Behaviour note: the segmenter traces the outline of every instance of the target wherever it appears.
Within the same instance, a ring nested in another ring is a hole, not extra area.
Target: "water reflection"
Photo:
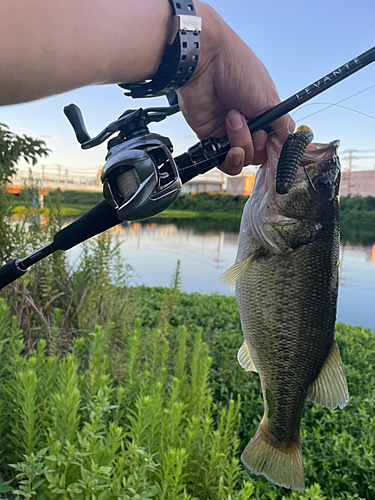
[[[375,245],[365,247],[346,244],[341,246],[341,264],[339,295],[338,308],[338,320],[343,322],[375,329]]]
[[[238,241],[238,232],[223,231],[198,231],[192,228],[179,228],[173,223],[164,220],[163,224],[152,222],[140,223],[118,226],[114,229],[122,243],[121,248],[122,254],[136,270],[135,284],[144,284],[148,286],[168,286],[178,259],[181,261],[182,280],[182,289],[188,292],[198,291],[204,293],[218,292],[220,294],[231,295],[229,289],[218,282],[219,275],[234,263]],[[366,247],[347,244],[341,247],[339,300],[338,309],[338,321],[375,329],[375,245]],[[79,249],[73,249],[73,255],[78,256]]]

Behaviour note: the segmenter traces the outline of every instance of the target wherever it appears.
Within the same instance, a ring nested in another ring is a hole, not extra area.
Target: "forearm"
[[[5,0],[2,4],[2,12],[0,16],[0,104],[5,105],[28,101],[89,85],[139,81],[150,77],[156,72],[162,57],[172,25],[171,9],[168,0],[114,0],[110,1],[96,0],[19,0],[15,1]]]
[[[0,105],[29,101],[90,85],[138,82],[150,78],[157,72],[169,38],[173,31],[173,17],[169,0],[2,0],[0,7]],[[232,149],[227,155],[225,169],[230,173],[238,173],[244,162],[258,164],[265,160],[265,133],[259,130],[253,144],[245,119],[250,120],[280,102],[275,86],[266,69],[251,50],[210,6],[199,0],[194,0],[197,13],[202,18],[199,63],[191,79],[178,90],[180,108],[188,123],[200,138],[222,136],[227,132]],[[271,124],[282,143],[294,126],[290,117],[285,116]]]

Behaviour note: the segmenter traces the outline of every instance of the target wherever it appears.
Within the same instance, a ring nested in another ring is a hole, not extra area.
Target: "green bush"
[[[9,490],[21,498],[69,499],[140,498],[171,499],[305,499],[373,499],[375,482],[374,456],[375,442],[375,422],[373,414],[375,381],[373,356],[375,341],[371,331],[337,324],[337,337],[345,364],[351,398],[349,405],[343,410],[329,410],[307,403],[301,429],[307,488],[304,494],[289,492],[247,472],[239,462],[240,452],[257,428],[263,412],[258,375],[241,370],[236,360],[236,351],[243,342],[235,298],[213,295],[187,294],[179,291],[179,273],[177,269],[171,289],[138,287],[127,289],[127,301],[142,303],[139,317],[126,326],[126,322],[108,323],[103,327],[76,331],[67,353],[61,353],[61,340],[66,334],[60,328],[63,312],[58,309],[51,313],[51,324],[47,336],[29,342],[30,332],[22,332],[4,301],[0,302],[0,454],[0,492]]]
[[[375,404],[375,337],[370,330],[338,324],[336,328],[336,335],[344,363],[351,397],[348,406],[342,410],[328,410],[307,402],[302,422],[301,434],[306,478],[306,484],[319,483],[324,493],[329,499],[350,498],[360,498],[371,499],[375,498],[375,470],[374,466],[375,438],[375,419],[372,408]],[[180,293],[179,301],[170,318],[170,325],[176,326],[182,323],[189,329],[199,327],[203,329],[203,339],[209,347],[212,363],[210,380],[213,391],[213,399],[216,404],[227,404],[232,397],[241,396],[241,406],[240,451],[244,448],[248,441],[255,433],[263,414],[263,406],[258,375],[240,370],[236,358],[237,352],[243,341],[235,298],[216,295],[186,294]],[[149,301],[150,310],[158,310],[165,294],[164,289],[152,289],[142,288],[131,291],[141,297],[144,302]],[[271,490],[276,496],[280,490],[262,478],[251,477],[254,483],[254,490],[258,498],[266,498]],[[155,324],[157,314],[149,316],[150,325]]]
[[[240,400],[231,400],[225,409],[213,405],[209,380],[210,360],[207,347],[202,341],[200,328],[195,330],[193,339],[187,339],[186,328],[180,327],[177,349],[170,349],[167,330],[146,328],[138,319],[132,328],[119,338],[114,332],[114,325],[109,324],[103,329],[99,327],[72,342],[72,352],[63,357],[48,356],[48,342],[42,340],[26,355],[22,334],[4,301],[0,303],[1,380],[0,384],[1,416],[1,437],[3,489],[13,477],[17,483],[13,492],[21,498],[107,499],[130,498],[186,499],[191,498],[241,498],[242,492],[251,493],[251,484],[242,480],[237,456]],[[187,356],[187,343],[191,352]]]
[[[61,191],[62,201],[63,205],[86,205],[88,210],[92,205],[93,206],[99,203],[103,200],[103,194],[100,192],[69,191]],[[56,193],[61,190],[51,191],[45,198],[47,203],[53,203],[56,196]]]
[[[207,212],[220,213],[233,213],[241,216],[243,208],[248,198],[247,196],[241,195],[228,195],[220,193],[207,193],[190,194],[185,194],[179,197],[173,204],[172,208],[176,210],[186,210],[203,213]]]

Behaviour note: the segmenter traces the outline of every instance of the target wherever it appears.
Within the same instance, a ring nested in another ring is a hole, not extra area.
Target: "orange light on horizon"
[[[140,231],[142,227],[140,223],[138,222],[134,222],[129,225],[129,232],[138,231]]]
[[[243,194],[246,196],[248,196],[251,194],[254,184],[255,179],[255,175],[245,175],[244,178],[244,190]]]
[[[20,190],[22,189],[18,188],[11,187],[7,189],[8,192],[12,194],[18,194],[22,191]]]

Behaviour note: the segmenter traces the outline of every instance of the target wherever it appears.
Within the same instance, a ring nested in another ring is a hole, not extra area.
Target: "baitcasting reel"
[[[173,147],[169,138],[150,132],[148,128],[149,123],[163,120],[179,111],[178,105],[170,107],[128,110],[115,121],[110,124],[101,132],[95,138],[91,139],[85,127],[80,109],[76,105],[72,104],[63,109],[75,131],[82,148],[87,149],[99,145],[116,132],[120,133],[108,142],[108,152],[105,158],[106,162],[101,173],[104,199],[117,211],[117,215],[120,220],[137,220],[149,218],[165,210],[175,201],[181,192],[182,184],[176,163],[172,156]]]

